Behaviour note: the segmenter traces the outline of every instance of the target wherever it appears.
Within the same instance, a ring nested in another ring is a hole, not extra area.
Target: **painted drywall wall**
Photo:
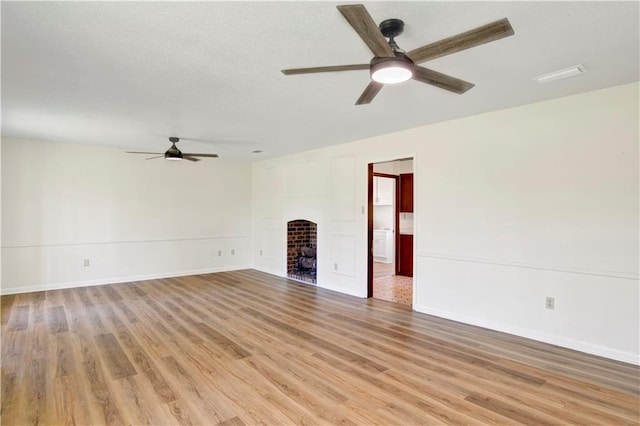
[[[639,185],[638,146],[639,134],[638,83],[616,87],[446,122],[253,164],[253,265],[258,269],[284,276],[284,217],[291,212],[310,212],[324,221],[319,231],[318,286],[365,298],[367,277],[367,164],[413,156],[415,208],[414,310],[511,333],[633,363],[640,363],[640,308],[638,250]],[[545,309],[545,297],[555,297],[555,310]]]
[[[170,162],[159,159],[150,161],[111,148],[25,140],[3,139],[2,147],[2,293],[10,293],[227,270],[250,266],[250,251],[251,165],[246,163],[228,162],[220,159],[197,162]]]
[[[391,230],[395,230],[395,211],[391,205],[385,205],[383,206],[374,206],[374,229]]]
[[[2,140],[0,137],[0,243],[2,240],[2,225],[1,227],[2,221]],[[0,291],[2,287],[2,257],[0,253]]]
[[[374,164],[374,172],[398,175],[406,173],[413,173],[413,159],[406,159],[404,160],[400,160],[384,162]]]
[[[374,211],[374,223],[373,225],[374,229],[378,229],[395,230],[395,191],[396,179],[385,177],[374,176],[373,183]]]

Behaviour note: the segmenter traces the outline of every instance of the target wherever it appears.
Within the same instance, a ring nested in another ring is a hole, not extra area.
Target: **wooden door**
[[[413,173],[409,173],[407,174],[399,174],[400,182],[400,205],[399,212],[414,212],[413,193]]]
[[[400,275],[412,277],[413,275],[413,235],[407,234],[401,234],[399,240],[398,253],[398,263],[397,274]]]

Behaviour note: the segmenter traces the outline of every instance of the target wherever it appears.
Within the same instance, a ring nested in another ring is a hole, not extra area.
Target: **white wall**
[[[380,173],[384,173],[388,174],[397,175],[413,172],[413,160],[409,159],[401,160],[383,162],[374,164],[374,172]]]
[[[0,137],[0,243],[2,240],[2,225],[1,227],[2,221],[2,140]],[[2,286],[2,257],[0,253],[0,292],[1,294]]]
[[[374,229],[386,229],[395,230],[395,193],[396,179],[387,177],[374,176],[373,181],[374,213],[374,223],[373,225]]]
[[[395,222],[394,218],[395,214],[395,209],[390,205],[384,205],[380,206],[374,206],[374,229],[388,229],[395,230]]]
[[[640,316],[638,228],[639,207],[638,142],[639,136],[638,83],[607,89],[418,128],[253,164],[253,250],[255,268],[285,276],[285,217],[289,210],[310,211],[322,217],[324,225],[319,233],[318,286],[366,297],[367,224],[366,220],[367,164],[407,157],[414,157],[415,231],[414,309],[633,363],[640,363]],[[545,309],[545,296],[555,297],[556,310]]]
[[[250,245],[251,165],[246,163],[228,162],[222,159],[187,162],[147,161],[141,156],[128,155],[120,150],[91,146],[21,140],[2,139],[2,294],[217,271],[250,266]],[[89,259],[89,266],[84,267],[84,259]]]

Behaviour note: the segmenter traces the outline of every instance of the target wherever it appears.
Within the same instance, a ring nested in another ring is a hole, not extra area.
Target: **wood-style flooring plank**
[[[108,333],[95,336],[95,340],[100,353],[112,379],[120,379],[138,374],[137,372],[124,352],[116,338],[112,333]]]
[[[29,324],[29,318],[30,306],[17,306],[12,309],[10,318],[7,325],[8,331],[19,331],[26,330]]]
[[[166,368],[170,372],[177,383],[175,386],[182,390],[181,395],[187,395],[188,397],[183,399],[195,406],[194,411],[201,413],[201,416],[211,423],[220,423],[227,419],[229,415],[233,414],[229,408],[230,403],[223,406],[216,407],[215,401],[220,399],[207,389],[207,386],[203,386],[198,377],[193,375],[188,366],[180,364],[172,355],[162,358]]]
[[[68,323],[67,322],[64,307],[62,306],[55,306],[47,308],[47,316],[49,327],[49,332],[52,334],[65,332],[69,331]]]
[[[127,351],[138,370],[144,375],[152,386],[158,398],[164,403],[170,402],[176,400],[175,393],[168,384],[159,370],[156,364],[160,360],[154,360],[140,345],[121,319],[117,317],[113,309],[109,306],[104,306],[103,310],[115,329],[115,333],[122,344],[123,348]]]
[[[237,271],[2,296],[1,424],[200,424],[234,426],[261,424],[423,425],[428,424],[544,424],[615,425],[640,424],[640,367],[410,311],[407,307],[373,299],[360,299],[252,270]]]
[[[231,418],[221,422],[217,423],[217,426],[246,426],[239,417],[235,416]]]
[[[5,295],[0,298],[0,316],[1,320],[0,323],[2,327],[8,324],[8,323],[12,308],[14,304],[15,299],[15,295]]]
[[[81,365],[84,369],[83,373],[90,392],[91,397],[87,400],[91,414],[92,421],[101,424],[125,424],[119,407],[108,385],[106,377],[106,371],[104,371],[95,348],[90,340],[83,340],[80,341],[81,347]]]
[[[15,420],[19,418],[19,390],[18,381],[15,373],[10,372],[8,368],[3,367],[1,368],[0,385],[0,390],[2,393],[2,398],[0,411],[2,418],[6,418]]]
[[[55,407],[54,412],[50,414],[50,418],[54,419],[52,423],[72,425],[88,425],[93,423],[90,412],[87,400],[87,396],[83,391],[83,386],[79,383],[74,375],[67,375],[55,379],[52,391],[55,398]]]

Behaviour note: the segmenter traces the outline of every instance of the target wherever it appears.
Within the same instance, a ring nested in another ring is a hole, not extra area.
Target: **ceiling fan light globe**
[[[174,151],[170,150],[164,154],[165,159],[168,160],[175,161],[179,161],[183,159],[183,157],[182,153],[178,150]]]
[[[389,66],[385,67],[380,67],[374,71],[372,68],[371,74],[371,78],[375,81],[384,84],[395,84],[399,83],[404,82],[412,78],[413,74],[411,70],[403,66]]]
[[[374,57],[371,62],[370,69],[371,79],[376,82],[384,84],[397,84],[408,80],[413,77],[413,69],[414,65],[413,61],[401,52],[396,52],[394,57]]]

